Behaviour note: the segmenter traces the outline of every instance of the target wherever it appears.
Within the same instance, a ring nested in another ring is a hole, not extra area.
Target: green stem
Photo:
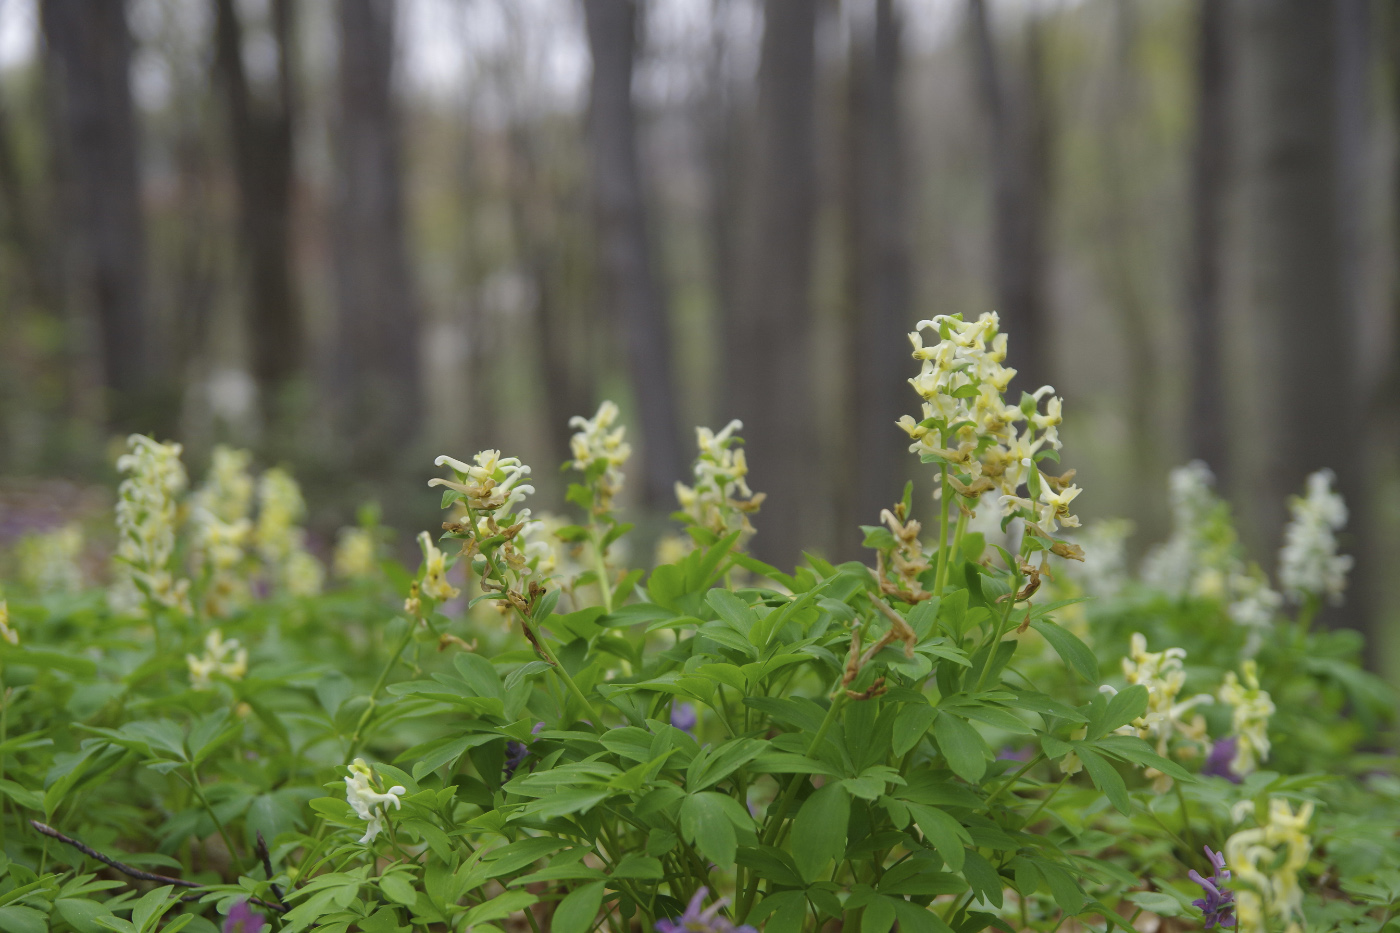
[[[595,522],[589,522],[589,535],[594,557],[595,571],[605,613],[611,614],[613,610],[613,595],[605,560],[604,548]]]
[[[369,695],[369,703],[356,725],[344,762],[346,764],[352,761],[360,743],[364,727],[369,723],[376,708],[377,696],[384,686],[389,674],[411,641],[418,619],[411,619],[403,638],[380,673]]]
[[[204,810],[214,824],[228,851],[230,859],[234,862],[237,868],[237,876],[244,874],[242,860],[234,846],[231,839],[222,823],[217,817],[202,790],[198,775],[193,765],[189,768],[191,788],[193,792]]]
[[[1044,758],[1043,752],[1036,754],[1029,760],[1008,779],[989,795],[982,806],[990,810],[991,804],[1005,791],[1014,785],[1023,775]]]
[[[602,718],[557,658],[538,627],[534,626],[531,618],[516,608],[522,620],[522,624],[530,628],[535,643],[555,672],[589,715],[595,728],[604,729]]]
[[[778,803],[777,809],[767,820],[762,839],[763,845],[773,845],[806,775],[794,774]],[[818,730],[808,747],[807,754],[808,758],[820,748],[848,698],[838,679],[838,692],[830,705]],[[736,918],[741,924],[752,906],[760,879],[755,876],[745,889],[736,907]]]
[[[941,467],[941,484],[938,557],[936,569],[934,595],[941,598],[945,586],[949,559],[948,524],[949,501],[952,493],[948,478],[948,467],[945,463]]]

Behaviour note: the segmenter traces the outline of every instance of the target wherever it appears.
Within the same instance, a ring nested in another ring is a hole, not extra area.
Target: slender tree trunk
[[[859,557],[860,524],[876,524],[881,509],[889,507],[898,497],[908,441],[894,423],[910,406],[905,368],[911,304],[902,125],[899,84],[902,68],[899,15],[893,0],[877,0],[870,20],[853,24],[849,61],[845,209],[850,267],[847,323],[847,362],[850,385],[845,465],[841,485],[850,514],[843,515],[837,529],[842,556]]]
[[[738,298],[729,325],[727,348],[729,407],[744,423],[752,487],[769,495],[756,522],[759,532],[753,547],[765,559],[785,567],[797,561],[811,524],[807,516],[820,516],[824,500],[815,439],[816,419],[811,403],[814,374],[810,368],[812,313],[810,296],[816,191],[815,144],[815,35],[818,4],[808,0],[767,0],[758,82],[759,100],[744,223]]]
[[[1351,379],[1352,369],[1338,206],[1338,169],[1335,115],[1337,66],[1333,6],[1301,0],[1247,0],[1243,36],[1248,43],[1249,131],[1244,165],[1253,182],[1248,211],[1252,292],[1257,334],[1265,349],[1267,388],[1276,408],[1271,414],[1269,453],[1258,482],[1259,536],[1273,548],[1279,542],[1286,497],[1301,490],[1308,472],[1330,465],[1343,477],[1359,460]]]
[[[1374,507],[1378,432],[1370,429],[1374,419],[1375,374],[1366,366],[1364,348],[1358,337],[1368,331],[1364,318],[1366,154],[1371,107],[1371,6],[1368,0],[1336,0],[1332,5],[1336,54],[1336,77],[1333,100],[1339,264],[1344,367],[1334,378],[1347,397],[1341,408],[1355,413],[1348,425],[1355,450],[1331,464],[1338,474],[1338,487],[1349,506],[1349,528],[1344,540],[1356,557],[1344,608],[1331,610],[1322,618],[1326,624],[1351,626],[1363,632],[1374,649],[1379,649],[1382,631],[1378,608],[1384,601],[1376,586],[1383,538]],[[1367,652],[1370,667],[1378,670],[1382,656],[1379,650]]]
[[[70,321],[93,320],[96,324],[109,423],[115,428],[151,427],[138,423],[142,398],[152,382],[147,298],[145,232],[141,210],[137,131],[130,88],[131,41],[122,0],[43,0],[41,11],[49,80],[53,83],[52,129],[58,166],[65,294]]]
[[[418,295],[407,252],[399,116],[392,87],[396,5],[390,0],[340,0],[339,121],[337,137],[338,172],[335,205],[334,266],[340,337],[338,393],[344,403],[343,418],[355,459],[374,470],[393,464],[397,453],[416,437],[421,411]]]
[[[1029,392],[1050,381],[1052,353],[1047,316],[1044,232],[1048,198],[1048,109],[1041,97],[1044,92],[1040,23],[1033,20],[1027,27],[1024,64],[1020,67],[1007,67],[1005,58],[999,58],[985,0],[968,0],[979,92],[987,122],[994,197],[994,272],[1001,327],[1012,335],[1009,361],[1018,371],[1016,385]]]
[[[1188,440],[1191,457],[1209,463],[1219,479],[1221,488],[1229,488],[1230,469],[1222,354],[1223,250],[1232,121],[1230,117],[1230,0],[1199,0],[1197,5],[1196,44],[1195,137],[1192,153],[1190,202],[1191,240],[1189,247],[1187,324],[1191,377],[1188,383]]]
[[[654,508],[664,508],[672,499],[675,480],[682,478],[667,309],[652,267],[631,88],[635,50],[636,8],[634,0],[583,0],[593,65],[588,130],[605,292],[617,306],[639,414],[646,470],[646,501]]]
[[[292,267],[292,203],[294,176],[294,124],[295,78],[291,32],[294,12],[291,0],[271,0],[269,32],[276,46],[278,62],[276,83],[269,93],[257,95],[250,86],[243,59],[244,31],[233,0],[215,0],[215,67],[224,97],[234,167],[239,196],[238,235],[244,279],[245,320],[253,375],[259,388],[265,423],[271,425],[280,422],[287,388],[302,370],[304,327]]]

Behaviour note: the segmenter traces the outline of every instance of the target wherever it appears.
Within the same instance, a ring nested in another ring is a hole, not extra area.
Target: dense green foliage
[[[677,488],[687,537],[664,541],[649,573],[624,567],[616,545],[630,530],[613,509],[629,451],[611,405],[576,423],[572,526],[530,517],[528,468],[493,451],[445,464],[443,538],[424,536],[416,575],[385,559],[373,515],[342,535],[331,592],[301,538],[296,483],[272,470],[255,487],[243,456],[222,451],[207,482],[187,496],[178,447],[133,437],[118,508],[115,579],[106,590],[81,589],[55,536],[27,541],[0,646],[5,701],[0,717],[0,929],[255,930],[262,915],[273,930],[647,930],[678,917],[700,931],[746,924],[792,933],[840,922],[864,933],[935,933],[1200,923],[1190,872],[1210,872],[1209,850],[1224,850],[1233,902],[1242,933],[1295,929],[1395,930],[1400,898],[1400,782],[1386,748],[1396,696],[1356,665],[1357,643],[1347,632],[1310,632],[1309,619],[1346,578],[1331,535],[1339,507],[1323,476],[1298,503],[1280,574],[1296,614],[1246,559],[1198,466],[1176,476],[1177,534],[1151,558],[1146,581],[1128,579],[1111,532],[1063,538],[1077,486],[1040,468],[1058,457],[1059,400],[1030,396],[1006,406],[1005,338],[989,317],[932,321],[936,345],[915,344],[924,417],[902,425],[940,482],[934,547],[923,546],[909,491],[865,531],[872,562],[833,565],[812,554],[789,574],[745,552],[764,497],[748,489],[737,427],[700,432],[694,485]]]

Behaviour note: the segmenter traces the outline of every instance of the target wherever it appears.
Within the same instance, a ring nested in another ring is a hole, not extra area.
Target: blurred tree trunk
[[[1028,393],[1051,381],[1052,353],[1047,315],[1045,230],[1048,205],[1049,109],[1043,97],[1049,87],[1043,66],[1042,16],[1028,17],[1022,62],[1016,63],[998,55],[996,38],[990,25],[986,0],[968,0],[979,94],[987,123],[994,196],[994,277],[1002,329],[1011,334],[1008,363],[1019,371],[1016,385]]]
[[[675,480],[683,478],[673,385],[670,339],[666,304],[652,267],[631,87],[636,38],[636,8],[634,0],[584,0],[592,68],[588,137],[591,152],[593,191],[599,222],[599,245],[606,296],[617,306],[639,415],[646,470],[646,503],[661,510],[672,501]]]
[[[812,318],[810,294],[816,193],[815,138],[815,39],[818,5],[810,0],[767,0],[758,79],[758,105],[743,222],[737,301],[728,322],[727,353],[728,408],[743,421],[752,489],[769,493],[758,519],[754,549],[763,559],[787,568],[799,558],[802,547],[821,544],[806,537],[809,516],[821,515],[822,478],[813,435],[817,420],[811,404],[814,373],[810,370]]]
[[[339,7],[339,113],[333,247],[339,329],[338,394],[344,405],[342,415],[354,458],[369,469],[390,467],[405,445],[416,439],[421,413],[421,401],[418,297],[407,252],[399,116],[392,85],[397,5],[390,0],[341,0]]]
[[[1372,428],[1376,414],[1376,374],[1367,362],[1362,341],[1368,332],[1364,303],[1366,264],[1364,196],[1367,183],[1366,158],[1372,98],[1371,6],[1369,0],[1337,0],[1332,4],[1337,75],[1333,94],[1338,238],[1344,368],[1337,373],[1339,391],[1344,394],[1343,411],[1354,413],[1344,425],[1354,450],[1329,463],[1338,473],[1338,488],[1349,505],[1349,527],[1342,544],[1357,558],[1350,580],[1345,609],[1328,611],[1322,620],[1329,624],[1345,624],[1364,632],[1374,647],[1379,649],[1381,629],[1378,608],[1385,598],[1377,589],[1377,565],[1385,547],[1375,508],[1377,451],[1375,438],[1385,436]],[[1368,652],[1370,667],[1378,670],[1382,659],[1378,649]]]
[[[1195,132],[1191,169],[1187,326],[1191,376],[1188,382],[1188,441],[1190,457],[1207,462],[1218,476],[1220,489],[1229,488],[1230,470],[1222,351],[1223,249],[1232,123],[1230,113],[1231,62],[1229,36],[1230,22],[1229,0],[1199,0],[1197,5],[1196,42]]]
[[[706,216],[710,279],[717,319],[726,328],[735,311],[738,292],[736,233],[738,228],[743,161],[740,140],[745,131],[741,124],[746,116],[736,102],[737,92],[730,64],[731,44],[726,20],[732,7],[731,0],[712,0],[710,21],[712,31],[699,120],[703,134],[703,152],[707,189]],[[729,391],[715,392],[727,407],[731,400]],[[722,373],[716,373],[717,382],[723,380]],[[727,421],[728,413],[718,420]]]
[[[847,510],[838,524],[839,554],[855,559],[860,553],[859,524],[877,524],[880,511],[891,506],[899,495],[908,438],[893,423],[918,399],[906,396],[906,333],[911,329],[909,255],[903,150],[904,136],[899,89],[902,70],[901,26],[894,0],[876,0],[872,16],[851,26],[846,124],[847,146],[844,188],[847,247],[850,265],[846,332],[848,401],[845,455],[840,485]]]
[[[270,428],[283,421],[286,390],[303,369],[304,326],[292,268],[292,204],[294,177],[295,68],[291,34],[294,12],[291,0],[271,0],[267,33],[275,44],[277,63],[274,85],[261,95],[253,92],[244,63],[244,30],[233,0],[215,0],[215,69],[225,102],[238,198],[238,238],[245,282],[243,295],[252,373],[258,387],[264,422]]]
[[[50,114],[55,153],[62,250],[61,264],[68,318],[80,332],[88,319],[95,323],[100,351],[102,384],[108,390],[107,419],[112,428],[152,430],[141,408],[152,381],[146,274],[146,249],[138,167],[138,140],[129,80],[131,43],[123,0],[43,0],[40,12],[45,43],[46,72],[53,94]]]
[[[1307,474],[1326,465],[1336,469],[1343,490],[1352,489],[1362,457],[1352,380],[1354,369],[1341,234],[1336,107],[1338,68],[1334,5],[1298,0],[1248,0],[1242,38],[1248,43],[1251,128],[1244,166],[1252,178],[1248,217],[1256,332],[1264,348],[1266,388],[1275,406],[1269,426],[1269,452],[1259,477],[1258,532],[1270,549],[1279,545],[1287,496],[1301,492]]]

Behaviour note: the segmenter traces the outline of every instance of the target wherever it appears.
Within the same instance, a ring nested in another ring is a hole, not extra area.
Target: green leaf
[[[55,903],[55,907],[63,918],[80,933],[96,933],[103,928],[96,924],[97,918],[111,916],[109,909],[102,903],[88,899],[76,898],[59,898]]]
[[[15,905],[0,907],[0,928],[11,933],[47,933],[49,926],[45,914],[37,910],[27,907]],[[110,913],[104,915],[110,918]]]
[[[132,909],[131,922],[143,933],[152,927],[154,922],[158,919],[177,902],[170,900],[174,885],[167,885],[149,892],[138,901]]]
[[[418,893],[403,871],[389,873],[381,877],[379,881],[380,889],[390,901],[410,907],[416,903]]]
[[[664,877],[661,864],[657,858],[641,855],[635,852],[628,852],[617,864],[612,873],[614,877],[647,880],[659,880]]]
[[[747,636],[757,619],[755,612],[750,606],[733,593],[726,589],[714,588],[706,592],[706,602],[714,609],[718,616],[737,631]]]
[[[809,882],[817,880],[820,873],[830,861],[839,859],[845,852],[848,824],[850,817],[850,798],[841,783],[830,783],[815,791],[802,805],[793,823],[791,838],[791,850],[794,861],[803,877]]]
[[[799,933],[804,927],[808,909],[806,896],[800,891],[782,891],[767,895],[747,919],[751,924],[761,924],[765,933]],[[767,923],[761,921],[771,915]]]
[[[1088,738],[1096,739],[1121,727],[1145,715],[1149,698],[1146,686],[1138,684],[1129,687],[1113,696],[1110,700],[1102,718],[1094,723],[1094,727],[1089,731]]]
[[[1163,893],[1142,891],[1129,893],[1126,899],[1145,910],[1163,917],[1177,917],[1184,915],[1184,910],[1178,901],[1169,895]]]
[[[1096,658],[1087,646],[1077,637],[1050,620],[1033,618],[1030,625],[1043,636],[1065,663],[1089,683],[1096,685],[1099,681],[1099,672]]]
[[[466,913],[464,927],[471,926],[505,918],[536,903],[536,896],[526,891],[516,889],[508,891],[488,901],[473,908]]]
[[[553,933],[588,933],[600,909],[606,882],[596,881],[580,886],[572,891],[560,901],[553,916],[551,927]]]
[[[861,918],[860,933],[890,933],[896,918],[894,902],[892,898],[881,896],[874,899],[864,908]]]
[[[940,809],[931,806],[909,803],[907,807],[916,824],[950,869],[955,872],[962,870],[965,858],[965,845],[972,845],[972,840],[967,830],[952,816]]]
[[[1141,766],[1154,768],[1177,780],[1188,781],[1196,780],[1195,776],[1188,772],[1177,763],[1157,754],[1146,742],[1137,736],[1115,735],[1107,735],[1095,742],[1095,747],[1108,754]]]
[[[1081,746],[1076,749],[1078,755],[1095,786],[1105,794],[1116,809],[1125,815],[1130,814],[1131,804],[1124,781],[1115,769],[1097,752],[1086,746]]]
[[[924,736],[938,715],[937,709],[928,705],[911,704],[900,710],[893,727],[893,752],[896,757],[901,757],[908,753]]]
[[[902,933],[952,933],[951,928],[936,914],[926,907],[901,899],[896,899],[893,904]]]
[[[970,783],[977,784],[986,773],[987,745],[971,725],[943,709],[934,723],[933,730],[938,745],[953,772]]]
[[[697,846],[705,857],[719,865],[726,866],[734,862],[737,845],[737,836],[724,802],[730,799],[714,792],[705,792],[689,795],[681,805],[680,822],[682,836]]]
[[[990,863],[974,849],[967,849],[962,873],[969,883],[974,893],[999,908],[1003,905],[1003,886],[1001,878]]]

